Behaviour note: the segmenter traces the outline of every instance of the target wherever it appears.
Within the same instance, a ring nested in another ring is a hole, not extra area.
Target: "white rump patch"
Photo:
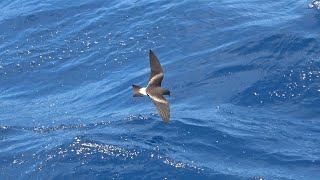
[[[143,88],[141,88],[139,89],[139,93],[143,94],[143,95],[147,96],[146,89],[144,86]]]

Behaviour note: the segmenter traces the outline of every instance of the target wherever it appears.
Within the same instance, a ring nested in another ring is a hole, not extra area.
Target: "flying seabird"
[[[160,63],[158,59],[151,49],[149,55],[150,62],[150,65],[151,71],[147,87],[141,87],[136,85],[132,85],[134,92],[133,96],[136,97],[149,96],[153,102],[157,109],[164,123],[168,123],[170,116],[170,109],[169,102],[165,99],[163,95],[169,95],[170,97],[170,90],[161,88],[161,83],[163,79],[164,76],[162,68]]]

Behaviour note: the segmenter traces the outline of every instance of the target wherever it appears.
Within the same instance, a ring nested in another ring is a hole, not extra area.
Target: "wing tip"
[[[164,124],[167,124],[169,122],[169,118],[167,119],[162,119]]]
[[[155,56],[154,52],[150,49],[149,52],[150,57]]]

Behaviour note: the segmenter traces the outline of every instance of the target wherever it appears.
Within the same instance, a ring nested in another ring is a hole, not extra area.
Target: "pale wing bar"
[[[154,96],[148,95],[150,96],[158,111],[161,117],[166,124],[169,121],[170,117],[170,107],[168,101],[161,95]]]
[[[148,86],[156,85],[157,86],[161,86],[161,83],[163,79],[163,73],[159,73],[159,74],[154,75],[156,76],[151,77],[148,83]]]
[[[150,67],[151,71],[149,79],[149,85],[151,80],[152,82],[152,79],[156,76],[157,76],[153,82],[152,84],[161,86],[161,82],[163,78],[163,71],[160,63],[158,59],[154,53],[153,53],[151,49],[150,52],[149,57],[150,63]],[[162,75],[159,75],[160,74]],[[158,84],[155,84],[156,83]]]

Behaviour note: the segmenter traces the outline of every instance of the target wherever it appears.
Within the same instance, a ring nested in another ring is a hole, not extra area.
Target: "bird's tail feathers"
[[[133,97],[144,96],[144,95],[139,92],[141,91],[139,91],[142,87],[136,85],[132,85],[134,91],[133,96]]]

